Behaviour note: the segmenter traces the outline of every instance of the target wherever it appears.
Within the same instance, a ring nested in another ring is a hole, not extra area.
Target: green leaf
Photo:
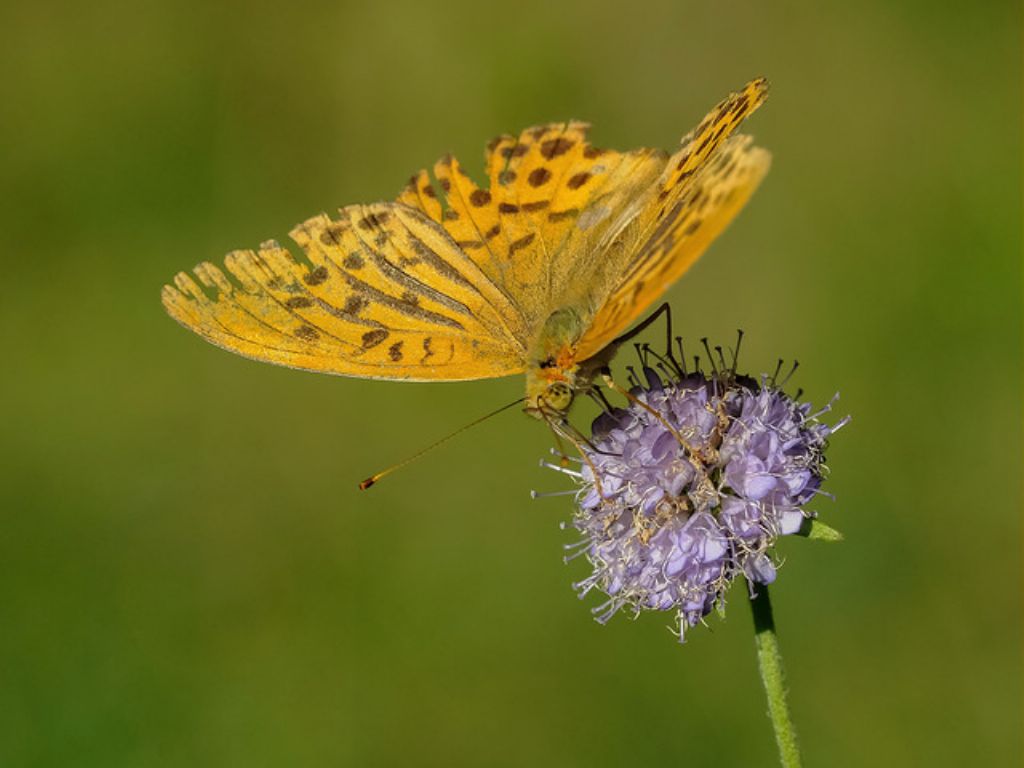
[[[844,539],[843,534],[831,527],[813,518],[805,518],[800,528],[797,532],[797,535],[803,536],[811,540],[816,540],[828,542],[838,542]]]

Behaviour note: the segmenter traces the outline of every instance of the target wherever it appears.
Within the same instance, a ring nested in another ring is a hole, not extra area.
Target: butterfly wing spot
[[[542,156],[549,160],[564,154],[570,150],[577,142],[563,137],[558,138],[546,140],[541,145],[540,152]]]
[[[530,233],[510,244],[508,250],[508,257],[511,258],[516,251],[527,247],[532,243],[535,237],[535,233]]]
[[[539,187],[547,183],[551,177],[551,173],[546,167],[540,167],[533,170],[528,177],[528,183],[533,187]]]
[[[324,228],[319,237],[322,244],[329,247],[335,247],[341,244],[342,240],[342,235],[346,227],[339,224],[335,224]]]
[[[343,258],[342,264],[346,270],[358,271],[365,266],[365,261],[363,255],[357,251],[352,251]]]
[[[364,296],[358,295],[351,295],[347,297],[343,306],[342,311],[345,315],[356,316],[367,305],[368,301]]]
[[[529,145],[516,143],[512,146],[506,146],[502,148],[502,157],[508,160],[509,159],[521,157],[525,155],[529,150]]]
[[[400,362],[403,358],[402,348],[404,343],[403,341],[397,341],[388,348],[388,355],[391,361],[396,362]]]
[[[384,329],[377,329],[367,332],[362,335],[362,345],[363,349],[370,349],[380,344],[389,337],[389,332]]]
[[[325,266],[322,265],[317,267],[303,276],[303,281],[310,286],[319,286],[328,280],[329,274]]]
[[[587,172],[581,172],[572,176],[567,183],[568,189],[576,190],[583,186],[591,177],[591,173]]]
[[[427,337],[422,340],[423,355],[420,360],[421,365],[426,363],[428,359],[435,354],[431,347],[433,341],[431,337]]]
[[[553,222],[558,222],[578,216],[580,212],[577,208],[573,208],[561,211],[551,211],[548,215],[548,221]]]
[[[389,217],[388,211],[382,211],[378,213],[371,213],[359,219],[357,224],[361,230],[368,231],[375,229],[380,229],[386,222]]]

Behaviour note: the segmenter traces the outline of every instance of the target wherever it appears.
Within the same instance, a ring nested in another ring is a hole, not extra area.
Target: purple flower
[[[846,422],[830,426],[820,422],[810,406],[787,396],[767,375],[758,382],[723,369],[708,375],[680,370],[664,377],[645,365],[642,384],[635,377],[629,407],[611,409],[594,420],[590,444],[583,446],[578,507],[572,524],[584,537],[574,548],[589,560],[593,571],[575,586],[581,597],[596,588],[609,598],[593,612],[602,624],[623,608],[635,615],[646,609],[676,611],[680,637],[717,606],[724,606],[724,594],[735,577],[741,573],[752,583],[770,584],[777,575],[771,549],[779,536],[796,533],[811,514],[804,507],[818,494],[825,470],[823,453],[828,437]]]

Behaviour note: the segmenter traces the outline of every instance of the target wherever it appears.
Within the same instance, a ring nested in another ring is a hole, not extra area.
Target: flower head
[[[642,381],[634,375],[628,407],[610,409],[594,421],[589,444],[583,446],[578,507],[572,524],[584,537],[578,546],[594,568],[590,575],[574,586],[582,596],[596,588],[607,594],[608,600],[594,611],[602,623],[623,608],[677,611],[680,637],[724,600],[725,591],[737,575],[744,574],[751,583],[767,584],[775,580],[777,565],[771,549],[779,536],[796,533],[811,514],[805,507],[819,492],[825,472],[823,452],[828,438],[846,421],[830,426],[817,420],[829,407],[812,414],[810,405],[786,395],[771,376],[755,380],[718,366],[710,373],[684,371],[672,358],[660,365],[661,374],[644,364]]]

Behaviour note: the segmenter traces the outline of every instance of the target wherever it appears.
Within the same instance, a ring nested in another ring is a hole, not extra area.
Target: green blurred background
[[[802,360],[795,382],[817,403],[840,391],[839,412],[855,416],[829,452],[835,501],[816,508],[848,537],[842,546],[784,541],[785,564],[773,593],[797,721],[809,765],[1017,765],[1020,758],[1021,174],[1020,10],[1017,3],[550,3],[132,3],[44,4],[19,0],[3,5],[0,238],[4,262],[0,573],[0,763],[4,766],[474,766],[771,765],[775,758],[742,593],[736,590],[728,617],[675,644],[661,615],[597,626],[569,587],[586,565],[561,563],[570,499],[529,500],[528,490],[566,487],[536,464],[551,444],[545,429],[517,413],[498,417],[365,494],[357,480],[522,392],[520,378],[465,384],[413,385],[338,379],[252,363],[206,345],[163,315],[158,288],[178,270],[285,233],[293,223],[340,204],[391,198],[412,172],[450,149],[477,168],[487,138],[543,120],[586,118],[600,146],[673,145],[719,98],[757,74],[773,80],[772,98],[747,126],[776,158],[768,180],[736,223],[672,292],[680,332],[729,342],[744,327],[746,369],[769,370],[778,356]]]

